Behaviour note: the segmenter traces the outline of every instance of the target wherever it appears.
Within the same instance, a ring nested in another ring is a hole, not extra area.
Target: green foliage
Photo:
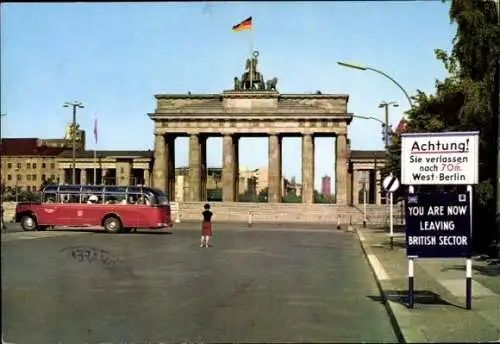
[[[42,183],[39,189],[40,192],[44,189],[46,185],[54,184],[58,184],[57,180],[54,178],[47,178],[49,179],[44,179],[43,178]]]
[[[290,193],[289,194],[283,197],[283,203],[301,203],[301,197],[296,195],[297,194]]]
[[[494,184],[496,172],[496,150],[498,98],[497,64],[500,56],[500,25],[498,25],[494,1],[456,0],[451,2],[450,19],[457,24],[457,32],[453,41],[454,45],[450,55],[441,49],[435,49],[436,58],[442,62],[449,76],[444,80],[436,82],[435,94],[426,94],[420,91],[414,96],[414,107],[407,112],[408,121],[407,132],[474,131],[480,131],[479,164],[479,183],[474,189],[475,213],[475,242],[483,246],[493,239],[495,230],[494,221]],[[385,172],[393,172],[400,177],[400,138],[395,137],[390,148],[389,162]]]
[[[314,203],[326,203],[328,204],[335,203],[335,196],[326,196],[321,194],[316,190],[314,190]]]
[[[268,187],[266,187],[259,192],[258,199],[259,202],[268,202]]]
[[[259,196],[247,190],[245,193],[239,195],[239,201],[242,202],[259,202]]]
[[[41,200],[39,192],[34,192],[23,190],[19,187],[15,188],[16,187],[2,187],[2,201],[11,202],[38,202]]]
[[[207,200],[213,202],[222,201],[222,188],[217,188],[213,189],[207,189]]]

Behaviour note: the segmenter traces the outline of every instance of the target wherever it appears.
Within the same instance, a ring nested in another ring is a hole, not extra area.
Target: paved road
[[[157,234],[143,233],[122,235],[74,231],[70,232],[2,233],[2,255],[2,330],[6,341],[25,344],[103,342],[265,342],[397,342],[384,306],[379,301],[379,292],[355,234],[336,231],[306,231],[222,230],[215,232],[214,247],[206,249],[199,248],[198,230],[179,230],[172,234]],[[75,247],[86,247],[96,260],[79,262]]]

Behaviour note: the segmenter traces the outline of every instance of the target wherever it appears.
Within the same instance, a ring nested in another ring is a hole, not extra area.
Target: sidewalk
[[[356,228],[362,246],[383,293],[390,316],[399,329],[401,337],[407,342],[500,342],[500,264],[492,265],[485,261],[473,259],[472,310],[465,310],[465,259],[416,259],[414,269],[415,296],[413,309],[407,308],[408,273],[404,234],[398,232],[394,239],[394,250],[390,249],[389,238],[386,230]]]

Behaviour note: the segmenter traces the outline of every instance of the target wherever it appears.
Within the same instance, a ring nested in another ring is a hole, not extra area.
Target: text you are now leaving
[[[418,206],[408,207],[408,215],[421,217],[426,216],[441,217],[462,216],[467,215],[468,205],[453,205],[451,206],[431,206],[426,209],[424,206]],[[443,246],[450,245],[454,246],[459,245],[468,245],[468,240],[467,236],[445,235],[430,235],[426,236],[408,236],[408,245],[438,245]],[[420,231],[439,232],[454,231],[456,226],[455,221],[453,220],[431,220],[427,219],[419,222]]]

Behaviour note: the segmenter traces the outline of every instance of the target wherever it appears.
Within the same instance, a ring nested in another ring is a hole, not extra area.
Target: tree
[[[283,203],[301,203],[301,197],[296,195],[295,193],[288,193],[287,195],[283,197]]]
[[[451,54],[439,49],[435,50],[436,58],[442,62],[449,75],[445,80],[436,81],[435,95],[428,95],[420,91],[413,97],[415,106],[407,112],[408,119],[407,132],[476,131],[480,131],[479,164],[479,184],[475,187],[474,232],[474,242],[478,248],[485,248],[494,238],[495,229],[494,190],[497,145],[496,138],[498,99],[497,61],[500,55],[500,28],[497,23],[496,5],[491,1],[463,0],[453,0],[449,13],[451,21],[457,23],[457,30]],[[390,156],[386,171],[400,175],[400,138],[395,136],[390,147]]]
[[[259,202],[268,202],[268,187],[266,187],[260,191],[258,197]]]
[[[45,187],[46,186],[52,184],[57,184],[57,180],[56,182],[55,178],[50,177],[49,179],[44,178],[42,181],[41,185],[39,189],[40,193]]]

